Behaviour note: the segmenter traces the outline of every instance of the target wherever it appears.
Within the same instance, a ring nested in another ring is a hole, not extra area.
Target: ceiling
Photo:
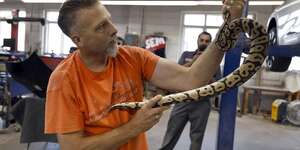
[[[154,5],[158,6],[163,5],[173,5],[182,6],[186,5],[188,6],[207,5],[222,5],[221,0],[185,0],[187,1],[181,0],[160,0],[162,1],[146,0],[141,1],[139,0],[128,0],[130,1],[122,0],[118,0],[120,1],[114,0],[102,0],[102,3],[106,5]],[[4,0],[4,4],[5,3],[23,3],[23,1],[25,2],[32,3],[61,3],[66,0],[64,0]],[[250,0],[250,5],[281,5],[284,1],[285,0]],[[0,0],[0,2],[3,1],[3,0]]]

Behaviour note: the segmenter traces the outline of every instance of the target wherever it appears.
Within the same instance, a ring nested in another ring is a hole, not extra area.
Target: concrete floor
[[[235,120],[237,121],[234,148],[236,150],[300,150],[300,128],[288,125],[281,125],[274,123],[269,120],[265,119],[261,116],[247,115],[248,116],[239,117]],[[149,150],[157,150],[161,144],[166,128],[167,123],[169,115],[169,111],[164,114],[159,123],[150,130],[147,133],[149,145]],[[214,150],[216,144],[218,117],[218,112],[212,111],[210,115],[205,136],[202,147],[202,150]],[[27,145],[25,144],[19,144],[19,139],[20,133],[16,133],[11,130],[4,134],[0,134],[0,150],[25,150]],[[189,123],[187,125],[181,136],[181,137],[174,150],[188,150],[190,142],[189,139]],[[44,143],[37,143],[31,145],[30,150],[40,150],[44,148]],[[57,149],[55,146],[48,146],[48,150],[52,150]]]
[[[236,122],[235,138],[234,147],[235,150],[300,150],[300,128],[288,125],[281,125],[274,123],[269,120],[265,119],[261,116],[253,115],[245,115],[241,117],[237,117]],[[209,118],[204,139],[202,146],[202,150],[214,150],[216,145],[217,132],[218,122],[218,114],[216,111],[212,111]],[[169,112],[166,112],[160,122],[155,126],[148,132],[148,137],[150,150],[157,150],[161,144],[166,128],[167,120],[168,122]],[[190,145],[189,132],[189,124],[187,124],[174,150],[188,150]]]

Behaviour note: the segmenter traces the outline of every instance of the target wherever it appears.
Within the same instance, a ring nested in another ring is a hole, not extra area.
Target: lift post
[[[268,50],[268,55],[272,56],[289,57],[300,56],[300,44],[296,45],[285,45],[269,46],[267,52]]]
[[[218,129],[217,144],[216,149],[219,150],[233,150],[234,142],[235,126],[236,112],[237,104],[238,88],[235,88],[228,91],[221,96],[221,101],[219,115],[219,122]],[[226,53],[225,58],[225,62],[224,67],[223,76],[226,76],[239,67],[242,51],[245,47],[245,34],[241,33],[235,48],[233,48]],[[245,0],[245,4],[243,13],[243,17],[248,15],[248,7],[249,1]]]
[[[218,135],[217,144],[217,150],[233,150],[234,138],[235,127],[236,111],[237,102],[238,88],[235,88],[230,90],[223,94],[222,94],[220,107],[219,116],[220,114],[219,121]],[[240,65],[241,51],[239,48],[236,48],[232,49],[226,54],[225,59],[224,72],[224,76],[228,75]]]

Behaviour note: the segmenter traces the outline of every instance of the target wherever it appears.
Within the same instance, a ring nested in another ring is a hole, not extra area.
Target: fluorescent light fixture
[[[282,5],[284,2],[285,1],[249,1],[249,5]]]
[[[102,4],[107,5],[127,5],[144,6],[194,6],[199,5],[199,2],[201,1],[101,1]]]
[[[101,2],[105,5],[126,5],[145,6],[188,6],[207,5],[222,5],[222,1],[218,0],[202,1],[131,1],[127,0],[121,1],[115,1],[113,0],[109,1],[101,0]],[[280,5],[284,3],[284,1],[249,1],[249,5]],[[66,0],[22,0],[23,2],[28,3],[62,3]]]
[[[0,0],[0,2],[4,2],[4,0]]]
[[[27,3],[62,3],[66,0],[21,0],[22,2]]]
[[[218,0],[212,1],[107,1],[103,0],[105,1],[100,1],[105,5],[131,5],[150,6],[189,6],[206,5],[222,5],[222,1],[216,1]],[[249,1],[249,5],[280,5],[284,3],[284,1]]]

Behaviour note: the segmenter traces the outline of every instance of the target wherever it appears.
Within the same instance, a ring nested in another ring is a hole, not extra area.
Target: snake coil
[[[232,88],[239,86],[244,83],[249,79],[259,70],[265,59],[266,55],[266,51],[268,44],[268,36],[266,31],[264,27],[256,21],[254,20],[243,18],[236,19],[230,22],[226,21],[230,16],[228,12],[225,12],[225,20],[218,34],[216,39],[215,46],[222,51],[226,51],[231,48],[235,46],[236,41],[242,31],[243,32],[248,33],[251,42],[250,45],[250,49],[248,57],[245,60],[242,65],[227,76],[211,84],[195,89],[187,91],[164,96],[154,107],[165,106],[177,103],[185,102],[190,101],[196,101],[201,100],[202,97],[209,97],[213,96],[218,95]],[[115,109],[136,110],[141,108],[146,102],[127,102],[113,105],[110,109],[110,111]]]

